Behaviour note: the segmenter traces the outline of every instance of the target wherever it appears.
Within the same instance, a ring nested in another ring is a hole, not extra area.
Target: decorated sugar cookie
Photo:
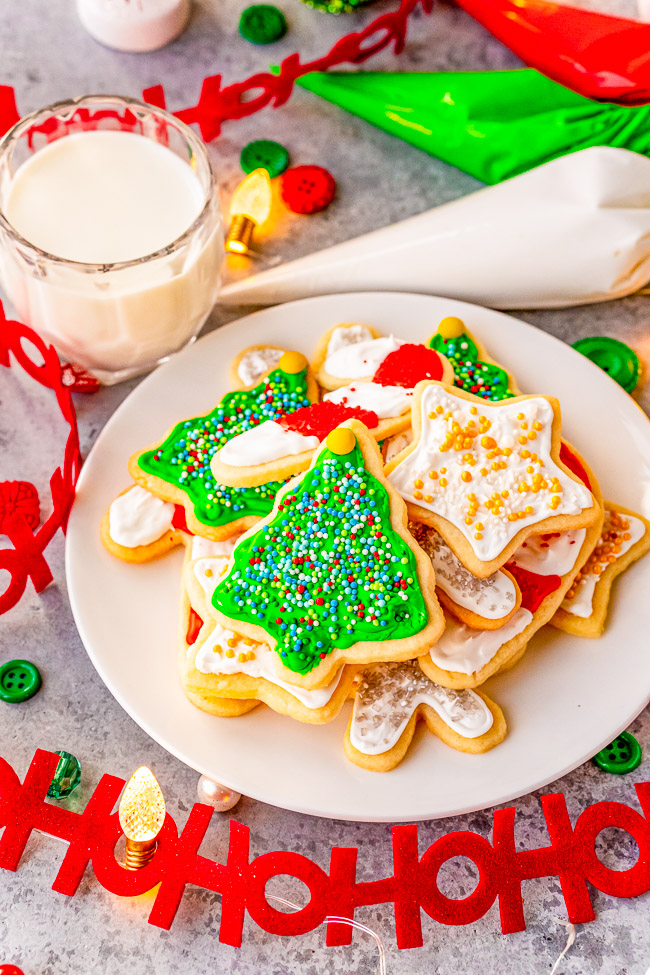
[[[553,617],[577,574],[592,552],[600,535],[603,514],[596,522],[585,529],[528,537],[504,567],[514,579],[521,593],[521,604],[515,613],[499,628],[487,630],[469,626],[446,611],[446,627],[441,637],[419,661],[423,671],[434,681],[451,688],[471,688],[479,686],[499,671],[512,667],[523,655],[532,636]],[[583,479],[590,487],[598,504],[602,504],[600,489],[593,474],[573,447],[563,443],[562,453],[566,466],[581,470]]]
[[[418,719],[423,720],[431,733],[451,747],[464,752],[478,753],[487,751],[504,740],[506,733],[506,723],[501,709],[485,695],[471,690],[454,690],[438,686],[424,674],[415,660],[398,663],[384,663],[365,669],[359,678],[355,693],[353,713],[350,719],[344,741],[344,750],[349,760],[361,767],[377,771],[388,771],[396,767],[405,756],[412,741]]]
[[[447,317],[440,322],[437,332],[432,336],[429,342],[430,347],[441,353],[451,362],[454,373],[454,386],[488,401],[496,402],[516,396],[519,392],[513,379],[504,368],[490,358],[482,345],[469,331],[462,320],[456,317]]]
[[[409,527],[411,533],[431,560],[435,573],[438,598],[441,604],[469,626],[478,629],[499,629],[517,612],[521,604],[521,592],[512,574],[503,568],[485,578],[478,578],[465,568],[442,538],[435,530],[426,525],[410,522]]]
[[[225,573],[237,539],[215,542],[195,537],[188,548],[183,574],[183,600],[181,610],[180,644],[181,648],[180,669],[182,687],[190,701],[202,709],[222,717],[239,716],[262,702],[277,712],[307,723],[325,723],[336,716],[350,693],[355,674],[354,667],[342,667],[326,687],[314,690],[300,688],[282,681],[276,674],[274,655],[269,647],[211,621],[204,625],[213,591],[218,581]]]
[[[309,465],[315,449],[330,431],[347,419],[356,418],[366,425],[374,439],[382,441],[411,426],[411,404],[415,386],[422,379],[443,376],[451,381],[453,374],[450,366],[438,353],[423,346],[403,343],[382,362],[371,380],[354,382],[325,394],[323,401],[253,428],[228,441],[215,455],[212,464],[212,471],[217,481],[235,486],[248,486],[260,484],[272,478],[283,479],[305,470]]]
[[[435,595],[435,580],[431,563],[408,532],[405,505],[384,479],[379,451],[363,424],[351,419],[330,433],[316,454],[308,471],[279,491],[272,513],[237,543],[227,575],[218,582],[212,595],[212,614],[224,628],[235,628],[256,641],[268,643],[275,655],[276,671],[283,680],[308,689],[328,685],[343,662],[365,664],[383,660],[410,659],[425,651],[443,630],[443,617]]]
[[[605,502],[605,519],[601,535],[595,548],[573,581],[570,588],[551,622],[557,627],[567,632],[584,637],[598,637],[603,632],[613,583],[616,577],[650,549],[650,522],[638,514],[611,502]]]
[[[184,506],[187,525],[192,533],[218,539],[250,526],[270,511],[279,483],[271,481],[251,489],[233,489],[217,482],[210,469],[210,461],[218,449],[231,438],[257,425],[306,406],[317,398],[317,388],[305,359],[299,352],[284,353],[277,368],[267,373],[256,386],[226,394],[210,414],[178,422],[159,444],[131,456],[128,469],[137,483],[161,499]]]
[[[433,382],[417,384],[412,411],[414,442],[387,464],[386,471],[389,481],[406,500],[412,518],[435,527],[462,562],[475,575],[486,578],[502,566],[529,535],[589,526],[601,516],[601,509],[589,490],[560,460],[560,409],[556,399],[539,395],[521,396],[497,403],[483,402],[470,394]]]
[[[101,523],[100,532],[103,544],[110,552],[125,561],[136,563],[143,563],[159,557],[185,541],[187,535],[183,508],[162,500],[138,485],[132,485],[116,498],[105,513]]]
[[[319,342],[311,365],[320,385],[330,391],[345,387],[349,396],[353,396],[356,391],[349,388],[361,382],[371,383],[375,386],[412,388],[420,379],[429,378],[451,383],[453,379],[453,369],[447,360],[436,352],[434,357],[429,354],[426,360],[429,376],[422,375],[423,359],[427,351],[426,346],[411,344],[392,335],[383,337],[376,329],[360,324],[340,324],[327,331]],[[380,416],[383,403],[387,401],[387,394],[376,388],[374,392]],[[419,374],[409,382],[409,369],[419,365]]]
[[[184,677],[188,669],[188,660],[195,652],[194,647],[204,625],[203,619],[192,605],[189,594],[182,582],[179,618],[178,645],[178,666],[182,685],[188,700],[195,706],[216,716],[223,717],[237,717],[247,713],[259,705],[260,701],[256,699],[218,697],[208,685],[202,691],[185,685]],[[186,564],[191,558],[191,550],[188,545],[186,552]]]
[[[266,373],[278,367],[283,354],[287,351],[284,347],[267,344],[257,344],[246,348],[233,359],[230,369],[230,380],[234,389],[248,388],[256,386]]]

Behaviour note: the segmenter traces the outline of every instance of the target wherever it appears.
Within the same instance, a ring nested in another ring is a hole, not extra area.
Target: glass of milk
[[[204,143],[191,129],[167,112],[126,97],[98,95],[63,101],[25,117],[0,140],[0,280],[20,319],[32,326],[68,360],[88,369],[104,383],[114,383],[149,369],[195,339],[214,304],[223,252],[223,232],[218,192]]]

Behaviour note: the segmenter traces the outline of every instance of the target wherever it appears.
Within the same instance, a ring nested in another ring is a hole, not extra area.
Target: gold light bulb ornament
[[[260,168],[251,172],[234,191],[230,206],[230,224],[224,247],[227,252],[245,255],[249,253],[254,230],[265,222],[270,215],[272,199],[271,183],[267,170]]]
[[[127,784],[120,800],[118,813],[121,826],[126,838],[126,868],[135,871],[145,866],[152,858],[156,848],[156,842],[165,820],[166,810],[164,797],[155,777],[148,767],[140,767],[134,773]]]

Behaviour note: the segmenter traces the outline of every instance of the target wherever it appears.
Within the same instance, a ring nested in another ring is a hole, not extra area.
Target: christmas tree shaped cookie
[[[429,341],[429,346],[446,357],[451,362],[454,372],[454,385],[485,400],[495,402],[510,398],[518,394],[513,380],[504,369],[488,357],[486,351],[467,329],[463,321],[455,316],[450,316],[441,321],[436,332]]]
[[[292,412],[308,405],[317,399],[317,387],[304,356],[297,352],[285,352],[276,367],[270,370],[255,386],[234,391],[225,395],[210,413],[178,422],[158,444],[132,456],[129,462],[129,472],[137,483],[165,501],[184,506],[187,525],[192,532],[217,539],[249,527],[271,510],[280,482],[272,481],[249,488],[234,488],[221,485],[211,472],[210,463],[213,456],[228,440],[264,422]]]
[[[325,686],[341,664],[410,659],[425,652],[441,633],[445,623],[435,595],[435,578],[431,563],[408,532],[405,504],[385,481],[379,451],[364,425],[353,418],[331,432],[316,454],[310,469],[280,490],[271,514],[238,541],[227,575],[218,582],[212,595],[211,611],[217,621],[273,648],[278,673],[285,681],[309,688]]]

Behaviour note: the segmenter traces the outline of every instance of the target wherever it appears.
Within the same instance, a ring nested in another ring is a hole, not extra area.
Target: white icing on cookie
[[[317,436],[304,435],[296,431],[288,429],[276,421],[267,420],[228,441],[215,456],[224,463],[234,467],[246,467],[271,462],[289,455],[295,455],[307,450],[314,449],[320,444]]]
[[[538,396],[515,402],[506,401],[496,404],[477,404],[450,393],[442,386],[431,384],[425,388],[421,401],[422,435],[415,447],[392,471],[388,479],[403,497],[443,517],[463,533],[478,560],[489,561],[497,557],[522,528],[528,528],[551,516],[576,515],[594,504],[591,493],[559,467],[551,457],[553,410],[548,400]],[[463,444],[460,450],[453,449],[456,443]]]
[[[174,504],[163,501],[139,485],[135,485],[126,492],[114,500],[109,509],[109,533],[112,540],[117,544],[127,548],[131,548],[152,543],[166,533],[171,527],[175,508]]]
[[[444,670],[469,674],[477,673],[491,660],[503,645],[523,631],[534,618],[529,610],[521,608],[501,627],[494,630],[476,630],[458,621],[450,614],[446,614],[446,627],[441,637],[430,650],[430,657],[434,664]]]
[[[497,620],[509,615],[515,607],[517,599],[517,588],[512,578],[504,572],[500,570],[486,578],[477,578],[464,566],[437,532],[432,530],[423,530],[418,535],[419,543],[430,559],[434,568],[436,584],[458,605],[488,620]]]
[[[204,593],[209,604],[215,588],[220,579],[227,570],[230,560],[228,556],[223,557],[211,557],[198,559],[193,563],[192,570]]]
[[[371,382],[363,382],[343,387],[326,394],[322,399],[351,407],[356,407],[374,412],[380,419],[398,416],[410,409],[413,390],[398,386],[386,386]]]
[[[358,324],[347,326],[339,326],[332,331],[328,344],[326,355],[329,356],[350,345],[373,340],[372,332],[365,325]]]
[[[237,542],[243,533],[241,532],[235,534],[227,539],[220,541],[214,541],[198,536],[193,536],[192,540],[191,555],[191,559],[218,557],[229,559],[234,549]]]
[[[386,357],[406,342],[391,336],[348,343],[332,352],[328,351],[324,366],[325,371],[331,376],[342,379],[361,379],[365,377],[372,377]]]
[[[430,706],[450,728],[466,739],[478,738],[489,730],[493,723],[492,713],[481,697],[471,690],[452,690],[437,685],[426,676],[415,661],[377,665],[364,671],[355,698],[349,740],[357,750],[368,755],[377,755],[389,751],[398,741],[417,706],[423,704]]]
[[[529,536],[522,545],[515,552],[509,561],[522,568],[540,575],[555,575],[562,576],[573,569],[586,536],[586,529],[579,529],[570,531],[536,536]]]
[[[598,553],[599,547],[608,544],[607,534],[616,531],[617,543],[621,542],[618,551],[608,546],[608,551],[602,551],[602,557],[595,563],[588,562],[579,575],[578,580],[573,583],[569,592],[574,592],[574,596],[567,595],[561,605],[564,610],[573,615],[582,618],[589,618],[593,611],[593,600],[596,587],[603,571],[610,564],[609,557],[617,559],[623,555],[644,536],[646,529],[644,523],[639,519],[629,515],[615,512],[616,517],[622,519],[628,528],[617,530],[613,524],[612,511],[606,510],[603,530],[594,554]],[[597,567],[599,572],[592,571]]]
[[[218,623],[208,638],[196,654],[195,663],[196,669],[204,674],[218,674],[225,675],[244,674],[249,676],[262,678],[288,692],[310,710],[317,710],[328,704],[336,689],[340,680],[342,668],[332,682],[325,687],[309,690],[287,683],[278,678],[275,668],[274,652],[265,644],[246,645],[242,636],[224,628]],[[247,659],[252,652],[252,659]]]
[[[251,350],[242,356],[238,364],[237,371],[239,378],[244,385],[249,386],[256,384],[261,377],[269,370],[277,366],[285,350],[267,347],[259,349]]]

